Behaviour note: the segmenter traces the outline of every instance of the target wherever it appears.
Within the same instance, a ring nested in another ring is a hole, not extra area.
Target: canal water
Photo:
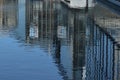
[[[120,22],[120,16],[114,13],[110,10],[104,6],[96,3],[88,2],[92,6],[84,7],[72,7],[67,3],[63,1],[55,0],[0,0],[0,80],[120,80],[119,75],[119,49],[117,46],[120,44],[115,42],[119,40],[119,24],[118,19]],[[111,25],[116,27],[112,29]],[[102,13],[98,11],[103,11],[104,13],[100,14]],[[117,31],[116,29],[117,26]]]

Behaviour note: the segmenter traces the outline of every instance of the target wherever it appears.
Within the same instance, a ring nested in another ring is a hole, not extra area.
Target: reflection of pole
[[[46,23],[45,29],[46,27],[45,31],[45,35],[47,38],[47,34],[48,22],[48,17],[47,19],[48,15],[48,8],[47,10],[48,6],[48,2],[49,4],[48,0],[46,0],[45,4],[46,2],[46,21],[45,19]]]
[[[53,4],[53,0],[50,0],[50,33],[51,35],[50,36],[52,37],[52,30],[51,32],[52,28],[53,24],[52,26],[53,22],[52,23],[53,18],[52,16],[53,14],[53,9],[52,11],[53,6],[52,8]]]
[[[88,0],[86,0],[86,6],[85,11],[87,14],[88,10]]]
[[[56,63],[60,63],[60,56],[61,46],[61,42],[59,38],[55,35],[54,35],[53,39],[53,43],[55,48],[55,52],[54,56],[56,60]]]
[[[119,59],[120,54],[119,56],[120,50],[119,46],[118,48],[117,53],[117,80],[119,80],[120,75],[119,77],[120,72],[119,74],[120,69],[119,71],[120,68],[120,64],[119,66],[120,62],[119,64],[120,58]]]
[[[30,25],[31,21],[32,17],[31,19],[32,15],[32,10],[29,10],[33,7],[31,7],[31,3],[30,0],[25,1],[26,5],[25,3],[26,7],[26,12],[25,17],[26,15],[26,29],[25,27],[26,33],[26,42],[29,42],[30,32],[30,27],[31,23]]]
[[[61,43],[60,39],[57,38],[56,41],[56,48],[55,52],[56,54],[56,58],[60,58],[60,55]]]
[[[3,12],[2,16],[3,15],[2,21],[2,25],[6,24],[5,23],[5,13],[4,8],[3,9],[2,7]],[[3,0],[3,5],[5,8],[6,5],[4,3],[6,2]]]
[[[120,49],[118,54],[118,58],[119,62],[118,60],[119,71],[117,72],[119,72],[118,77],[119,80],[120,78]]]

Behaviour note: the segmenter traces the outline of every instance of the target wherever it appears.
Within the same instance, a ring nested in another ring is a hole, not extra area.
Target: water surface
[[[114,59],[115,50],[115,46],[113,36],[109,35],[105,30],[104,24],[102,23],[103,20],[99,17],[103,17],[97,13],[96,9],[104,10],[105,7],[99,8],[100,5],[98,5],[87,8],[86,7],[77,9],[75,8],[71,8],[62,2],[57,1],[49,2],[51,1],[31,0],[0,0],[0,56],[0,80],[113,80],[114,77],[118,77],[113,75],[117,73],[115,71],[117,67],[114,66],[118,63]],[[96,21],[100,19],[101,23],[98,21]],[[95,15],[98,14],[99,16]]]

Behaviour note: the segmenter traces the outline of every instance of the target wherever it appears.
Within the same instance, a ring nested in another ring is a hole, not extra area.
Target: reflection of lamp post
[[[86,0],[86,5],[88,5],[88,0]]]
[[[86,0],[86,4],[85,13],[89,12],[88,11],[88,0]]]

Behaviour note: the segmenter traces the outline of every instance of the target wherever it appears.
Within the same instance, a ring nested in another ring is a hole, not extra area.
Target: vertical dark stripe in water
[[[106,62],[107,55],[106,57],[107,50],[107,46],[106,48],[107,44],[106,42],[107,38],[107,35],[106,37],[104,33],[104,50],[105,48],[104,55],[104,80],[106,80],[106,74],[107,76],[106,71],[107,63],[106,65],[107,60]]]
[[[114,80],[114,74],[115,76],[114,72],[115,73],[114,67],[115,69],[115,62],[114,64],[115,58],[115,53],[116,55],[115,50],[115,42],[113,40],[112,45],[113,43],[112,48],[113,49],[112,56],[113,56],[112,63],[113,61],[112,68],[112,72],[113,70],[112,76],[112,80]]]
[[[91,55],[91,59],[90,57],[89,59],[93,65],[89,65],[88,63],[89,67],[88,65],[86,68],[88,72],[86,74],[87,78],[86,76],[86,80],[90,79],[95,80],[108,80],[106,79],[112,80],[114,71],[112,70],[113,68],[113,56],[114,54],[113,49],[114,51],[113,46],[114,46],[113,43],[114,42],[112,38],[111,40],[111,36],[110,38],[105,31],[104,33],[104,29],[103,31],[98,25],[92,24],[91,25],[92,21],[89,25],[90,26],[89,31],[90,29],[90,33],[91,37],[90,35],[89,37],[91,41],[90,40],[90,44],[88,44],[88,52],[86,53],[87,55],[87,60],[89,55],[89,58]],[[91,72],[95,72],[91,75],[88,75],[88,73],[93,73]],[[87,62],[85,63],[87,64]],[[89,76],[89,78],[87,77]]]
[[[112,45],[113,51],[112,57],[113,56],[112,62],[113,60],[112,69],[114,72],[111,74],[113,75],[112,80],[116,79],[115,78],[115,71],[116,73],[115,68],[115,53],[116,55],[115,50],[115,42],[113,42],[113,47]]]
[[[104,72],[104,33],[102,33],[102,56],[101,63],[102,61],[102,66],[101,70],[102,70],[101,74],[102,76],[101,80],[104,80],[104,76],[103,78],[104,74],[103,76]]]
[[[106,36],[106,69],[105,67],[106,70],[105,75],[105,79],[107,80],[108,78],[108,73],[107,75],[108,70],[107,66],[108,68],[108,36]]]
[[[100,46],[99,44],[100,48],[99,46],[100,50],[100,53],[99,51],[100,56],[98,57],[100,57],[99,64],[99,80],[101,80],[101,53],[102,55],[101,50],[101,37],[102,39],[101,33],[102,33],[99,28],[99,36],[100,34],[99,40]]]
[[[117,67],[117,80],[119,80],[120,78],[120,71],[119,73],[120,69],[119,71],[120,66],[119,68],[120,64],[120,56],[119,58],[120,54],[120,48],[117,47],[117,65],[116,63]]]

